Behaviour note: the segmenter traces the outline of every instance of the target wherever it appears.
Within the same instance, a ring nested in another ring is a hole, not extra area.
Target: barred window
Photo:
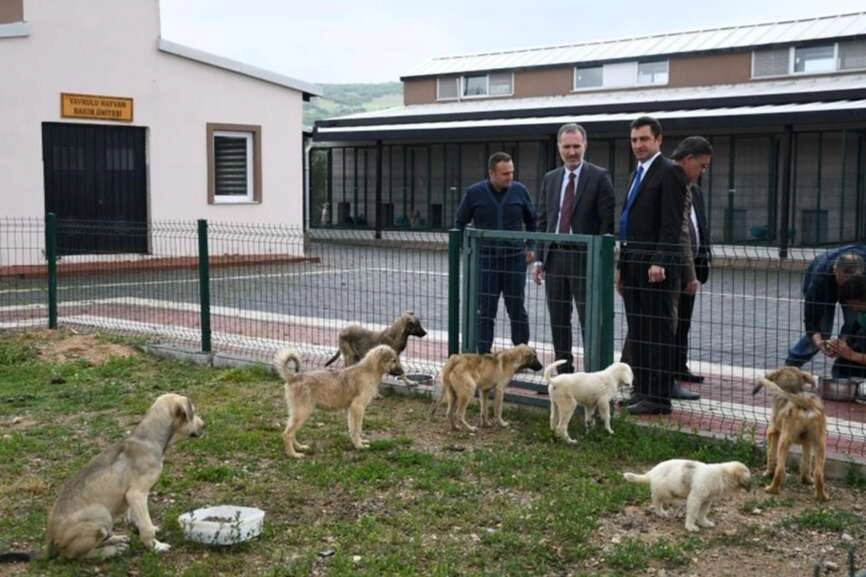
[[[211,204],[261,202],[261,181],[260,127],[253,126],[220,125],[208,124],[209,149],[208,154],[208,199]]]
[[[459,96],[459,85],[460,77],[443,77],[437,79],[437,99],[442,100],[457,99]]]
[[[838,44],[839,53],[840,69],[844,70],[859,69],[866,68],[866,40],[855,40],[853,41],[845,41]]]

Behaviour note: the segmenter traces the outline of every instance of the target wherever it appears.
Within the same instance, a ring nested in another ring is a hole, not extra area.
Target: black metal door
[[[139,127],[54,123],[43,123],[43,158],[46,213],[53,212],[57,217],[58,226],[57,243],[58,254],[147,253],[147,190],[145,156],[145,128]]]

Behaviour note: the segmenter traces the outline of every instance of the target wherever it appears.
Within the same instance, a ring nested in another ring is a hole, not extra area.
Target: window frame
[[[461,76],[441,76],[436,78],[436,101],[451,101],[460,100],[460,98],[462,87],[462,83]],[[450,80],[454,81],[456,88],[455,96],[451,97],[442,97],[440,94],[440,82],[444,80]]]
[[[598,64],[586,66],[574,65],[573,68],[573,82],[572,91],[575,92],[595,90],[604,89],[604,64]],[[601,81],[599,85],[589,86],[577,86],[578,74],[580,69],[599,69],[601,72]]]
[[[436,101],[446,102],[488,98],[504,98],[513,97],[515,93],[515,74],[513,70],[504,70],[500,71],[492,71],[481,73],[460,74],[456,76],[452,75],[436,76]],[[506,94],[490,94],[490,78],[492,74],[505,75],[510,75],[510,92]],[[485,80],[485,90],[484,94],[465,95],[466,81],[467,77],[481,77],[483,76]],[[457,97],[441,97],[439,86],[440,81],[445,79],[455,79],[457,82]]]
[[[209,205],[261,204],[262,200],[262,180],[261,125],[247,125],[212,123],[207,123],[207,130],[207,201]],[[247,153],[248,157],[247,168],[247,194],[243,196],[216,195],[216,173],[215,140],[216,136],[247,137]]]
[[[826,47],[826,44],[821,44],[803,45],[801,46],[791,45],[790,50],[789,71],[791,75],[796,76],[834,73],[839,71],[838,50],[838,42],[833,42],[832,45],[833,52],[832,61],[832,69],[818,72],[803,71],[799,72],[795,70],[796,62],[796,52],[798,48],[803,49],[822,47]]]
[[[662,60],[647,60],[637,61],[635,83],[636,86],[646,87],[649,86],[664,86],[670,84],[670,70],[669,59],[664,59]],[[665,82],[652,82],[642,83],[640,80],[641,77],[640,68],[642,64],[646,65],[651,64],[656,64],[658,63],[663,63],[664,65],[666,78]]]
[[[755,59],[756,53],[765,50],[772,50],[772,47],[765,47],[751,50],[751,73],[750,78],[754,80],[775,79],[795,76],[811,76],[833,74],[862,70],[866,68],[842,68],[840,60],[839,45],[838,40],[831,43],[833,47],[833,69],[831,70],[816,72],[796,72],[794,68],[797,48],[809,48],[823,46],[827,46],[827,43],[796,45],[787,46],[788,54],[788,65],[786,73],[782,74],[755,76]]]

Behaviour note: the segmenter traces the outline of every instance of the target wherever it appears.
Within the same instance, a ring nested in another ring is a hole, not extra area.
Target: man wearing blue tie
[[[685,174],[675,163],[661,155],[662,133],[660,122],[652,117],[642,116],[631,122],[630,143],[638,164],[632,179],[619,221],[620,256],[617,265],[616,290],[622,295],[627,317],[630,360],[634,373],[634,392],[627,410],[636,415],[671,413],[671,392],[674,382],[676,317],[674,307],[680,286],[680,238],[688,195]]]

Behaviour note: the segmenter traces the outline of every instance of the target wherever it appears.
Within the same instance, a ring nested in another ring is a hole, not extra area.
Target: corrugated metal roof
[[[570,45],[508,50],[486,53],[439,57],[410,70],[403,78],[493,70],[555,65],[657,56],[681,53],[721,50],[849,36],[866,35],[866,11],[798,20],[760,23],[709,29],[677,32],[626,39],[591,41]]]
[[[541,116],[514,118],[428,122],[351,126],[319,127],[317,131],[319,136],[318,140],[326,140],[339,141],[355,132],[378,133],[385,137],[390,133],[421,132],[435,130],[483,129],[508,127],[547,126],[556,126],[570,122],[577,122],[587,125],[595,123],[628,122],[645,113],[662,121],[676,119],[731,118],[772,115],[866,111],[866,99],[859,100],[771,105],[711,108],[665,111],[654,111],[650,108],[638,113],[605,113],[577,115]]]
[[[442,102],[408,106],[354,114],[328,119],[337,122],[344,120],[369,120],[372,124],[381,119],[421,116],[452,116],[456,114],[525,110],[530,111],[568,107],[580,107],[613,106],[634,103],[649,107],[662,103],[668,103],[683,100],[708,100],[737,97],[755,97],[785,94],[811,94],[860,89],[866,90],[866,74],[851,74],[788,78],[776,80],[724,85],[581,93],[558,96],[512,99],[491,99]]]

